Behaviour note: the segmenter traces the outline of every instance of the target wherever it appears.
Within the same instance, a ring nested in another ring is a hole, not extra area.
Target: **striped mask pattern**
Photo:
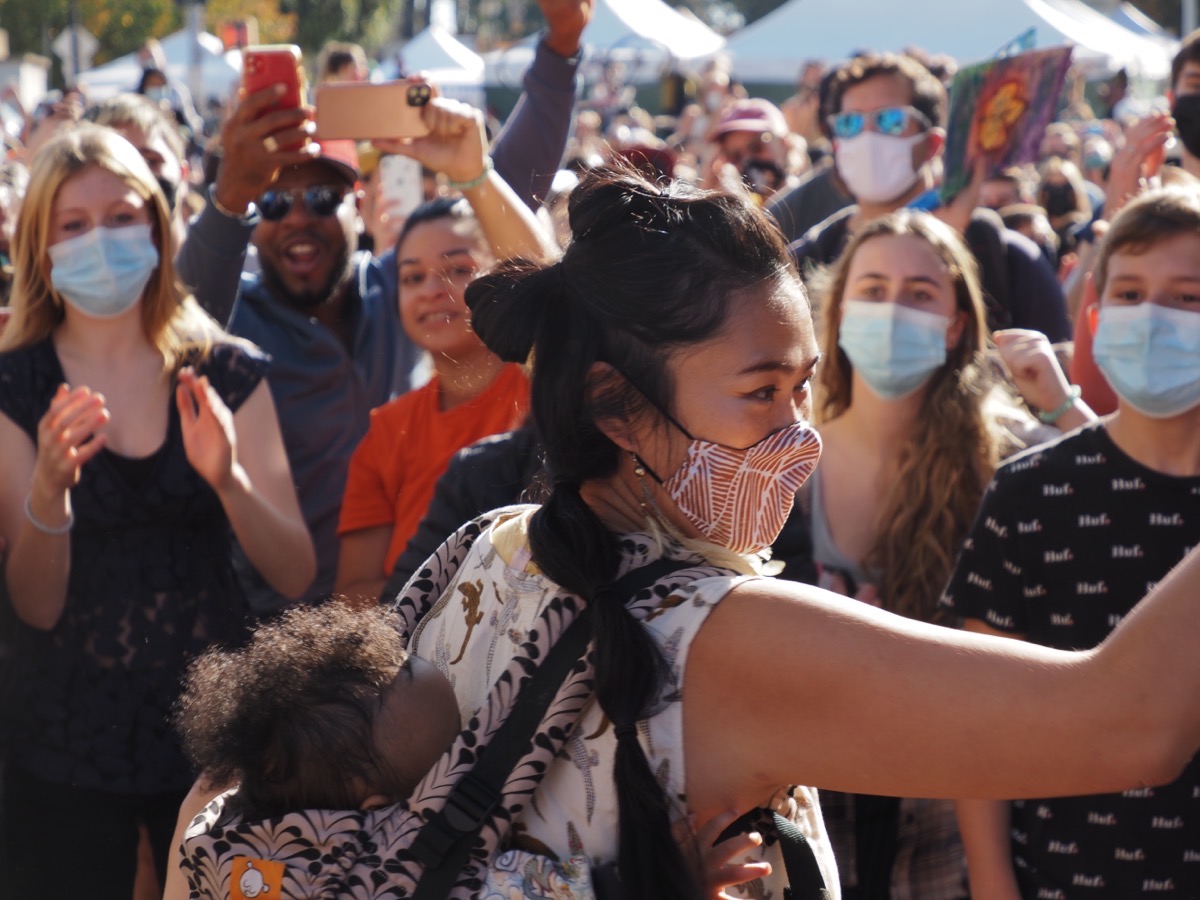
[[[693,438],[683,464],[663,485],[681,512],[708,540],[738,553],[755,553],[771,545],[783,527],[793,506],[795,493],[815,468],[821,452],[820,435],[806,422],[797,422],[772,434],[748,448],[740,449]]]

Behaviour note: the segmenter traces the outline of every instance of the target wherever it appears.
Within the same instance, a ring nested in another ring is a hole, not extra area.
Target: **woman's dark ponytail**
[[[637,723],[653,714],[669,672],[657,642],[611,590],[621,557],[618,541],[579,493],[585,481],[610,477],[618,471],[621,451],[595,424],[605,418],[632,420],[652,408],[671,409],[672,382],[666,363],[671,350],[713,338],[725,323],[733,294],[790,277],[786,248],[773,225],[742,198],[672,187],[663,191],[631,173],[589,174],[572,193],[570,213],[573,240],[561,262],[536,272],[507,264],[475,282],[466,292],[477,334],[501,358],[522,361],[533,353],[532,414],[553,491],[530,521],[532,559],[555,584],[589,599],[593,612],[596,695],[617,736],[614,775],[619,811],[619,868],[623,897],[651,900],[696,900],[702,893],[671,830],[672,806],[637,739]],[[593,371],[598,362],[625,376],[596,380]]]

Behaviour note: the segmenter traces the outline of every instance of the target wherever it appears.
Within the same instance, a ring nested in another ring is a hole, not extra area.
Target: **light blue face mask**
[[[150,225],[134,225],[118,228],[95,227],[82,235],[62,241],[50,247],[48,252],[52,265],[50,277],[52,287],[68,303],[83,314],[97,318],[111,318],[126,312],[139,300],[146,285],[159,264],[159,253],[153,242]]]
[[[1120,399],[1139,412],[1151,418],[1166,418],[1178,415],[1200,405],[1200,313],[1166,307],[1150,302],[1143,302],[1133,306],[1107,306],[1101,308],[1094,336],[1092,352],[1097,365]]]
[[[946,336],[951,320],[941,315],[913,309],[896,303],[849,300],[844,302],[838,344],[847,355],[854,369],[877,395],[886,400],[896,399],[911,393],[926,383],[946,359]]]

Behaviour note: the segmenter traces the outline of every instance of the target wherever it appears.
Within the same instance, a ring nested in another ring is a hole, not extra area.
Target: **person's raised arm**
[[[1155,181],[1163,164],[1166,146],[1172,134],[1173,122],[1169,115],[1158,111],[1141,119],[1126,129],[1124,145],[1113,155],[1105,188],[1105,198],[1102,218],[1110,223],[1131,199],[1135,198]]]
[[[1002,361],[1022,399],[1028,404],[1038,410],[1042,421],[1066,432],[1095,421],[1097,416],[1080,397],[1077,388],[1073,390],[1055,357],[1053,347],[1043,333],[1027,329],[1005,329],[994,332],[993,338]]]
[[[284,89],[278,85],[242,98],[222,129],[223,154],[218,176],[209,194],[207,208],[192,222],[175,258],[180,280],[189,286],[199,304],[224,327],[228,324],[237,295],[246,249],[254,226],[251,205],[273,182],[281,168],[311,159],[314,144],[299,150],[284,149],[304,142],[310,110],[280,110],[263,114],[263,110],[277,99]]]
[[[496,140],[492,155],[496,168],[529,208],[536,210],[548,194],[555,173],[560,166],[571,128],[576,92],[575,78],[581,46],[581,36],[592,15],[595,0],[537,0],[547,24],[547,32],[537,46],[534,59],[523,80],[523,92]]]
[[[297,598],[309,587],[317,571],[312,540],[302,518],[281,436],[275,408],[265,379],[257,385],[235,413],[231,412],[205,378],[186,369],[180,375],[176,396],[188,460],[218,495],[234,533],[252,565],[275,590],[288,597]]]
[[[1200,744],[1200,664],[1194,637],[1200,627],[1200,552],[1194,550],[1097,649],[1075,653],[924,624],[845,600],[811,587],[763,579],[740,583],[710,614],[693,644],[685,675],[684,725],[689,803],[702,813],[739,805],[781,783],[801,783],[845,791],[898,796],[996,798],[1101,793],[1173,780]]]
[[[31,627],[46,630],[54,628],[64,612],[70,568],[70,534],[74,519],[71,503],[71,491],[79,479],[82,468],[104,447],[104,437],[95,433],[110,417],[103,397],[82,386],[72,390],[62,384],[38,425],[37,445],[9,418],[0,414],[0,456],[5,462],[0,484],[0,534],[9,549],[5,569],[11,603],[18,618]]]
[[[375,141],[382,151],[412,157],[428,168],[445,174],[450,180],[451,186],[461,190],[473,209],[496,260],[521,258],[537,261],[553,259],[558,253],[551,237],[545,232],[533,213],[494,169],[488,156],[481,112],[464,103],[436,96],[425,108],[424,117],[431,132],[424,137],[408,141]]]

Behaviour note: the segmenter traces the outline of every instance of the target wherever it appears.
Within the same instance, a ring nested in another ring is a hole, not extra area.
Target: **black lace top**
[[[10,764],[44,780],[112,791],[140,793],[186,789],[192,776],[174,737],[169,718],[183,672],[191,658],[210,643],[238,641],[246,626],[246,605],[233,576],[230,558],[232,535],[218,497],[187,462],[172,391],[166,440],[151,457],[131,462],[105,448],[85,466],[71,496],[76,522],[71,534],[70,576],[64,613],[52,632],[17,625],[15,638],[17,710]],[[0,356],[0,411],[36,441],[37,427],[64,375],[50,339]],[[236,410],[266,374],[267,357],[233,344],[217,344],[206,358],[193,361],[231,410]]]

